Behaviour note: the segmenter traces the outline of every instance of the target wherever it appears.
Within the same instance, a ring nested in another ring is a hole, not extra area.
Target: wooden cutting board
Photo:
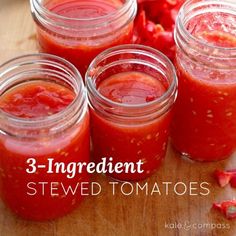
[[[188,161],[183,159],[169,147],[167,156],[160,170],[151,178],[141,183],[142,184],[148,183],[149,190],[147,194],[142,192],[136,195],[134,184],[134,192],[128,196],[121,192],[121,183],[116,187],[114,196],[112,191],[112,187],[110,183],[112,180],[100,175],[94,176],[94,180],[102,185],[102,193],[98,196],[91,196],[87,197],[80,207],[69,215],[55,221],[40,223],[25,221],[15,216],[0,202],[0,236],[66,236],[85,235],[108,236],[170,236],[174,235],[187,236],[206,236],[210,235],[219,236],[232,236],[236,235],[236,221],[231,221],[227,220],[220,214],[211,208],[213,202],[228,199],[233,199],[236,195],[236,191],[229,187],[221,188],[217,185],[212,175],[213,171],[217,168],[236,168],[236,155],[232,156],[229,160],[216,163],[197,163]],[[30,13],[29,0],[0,0],[0,64],[6,60],[16,56],[28,53],[37,52],[37,45],[33,22]],[[186,194],[179,196],[173,192],[173,186],[178,182],[182,182],[188,186],[192,182],[197,182],[197,185],[204,181],[209,183],[210,194],[206,196],[199,196],[200,189],[194,191],[197,195],[189,195],[189,186]],[[151,195],[151,191],[155,183],[159,188],[161,192],[156,192]],[[168,195],[166,193],[165,185],[161,182],[171,182]],[[130,190],[130,186],[126,186],[123,190],[127,194]]]

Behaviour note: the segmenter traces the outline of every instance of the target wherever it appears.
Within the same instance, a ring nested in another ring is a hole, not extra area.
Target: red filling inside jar
[[[169,126],[171,118],[171,111],[168,111],[158,118],[148,122],[142,121],[138,124],[132,124],[132,118],[124,124],[119,124],[119,122],[108,120],[100,115],[91,108],[91,127],[93,146],[93,152],[95,160],[98,162],[104,157],[108,158],[112,156],[114,165],[119,162],[124,163],[137,163],[140,159],[143,163],[141,168],[144,173],[131,173],[131,170],[126,174],[124,170],[122,173],[108,173],[106,174],[118,180],[133,181],[143,180],[155,172],[154,171],[158,169],[165,155],[166,151],[169,130]],[[123,72],[111,75],[103,80],[97,85],[97,89],[100,94],[111,101],[125,105],[134,105],[147,104],[156,100],[163,96],[168,89],[167,84],[148,74],[134,71],[130,71],[128,72]],[[122,107],[113,109],[122,110]],[[132,116],[132,111],[130,111],[130,116]],[[141,113],[142,108],[140,108]]]

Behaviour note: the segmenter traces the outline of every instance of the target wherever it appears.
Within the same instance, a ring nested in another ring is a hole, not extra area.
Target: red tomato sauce
[[[87,173],[76,174],[74,178],[68,179],[64,173],[52,174],[46,173],[48,169],[39,169],[34,173],[29,174],[25,170],[30,167],[27,163],[27,158],[35,158],[37,165],[47,165],[47,159],[52,158],[56,161],[66,163],[82,161],[89,162],[89,120],[87,114],[83,121],[75,127],[67,129],[63,133],[51,135],[45,130],[46,135],[42,136],[38,136],[34,139],[21,138],[19,132],[19,137],[15,137],[0,134],[0,151],[1,155],[0,162],[0,193],[3,200],[10,209],[17,214],[27,219],[40,220],[47,220],[62,216],[74,209],[82,199],[79,189],[74,196],[70,191],[67,196],[59,184],[62,183],[66,188],[71,185],[74,189],[77,183],[89,180]],[[42,117],[46,117],[64,110],[75,99],[75,94],[70,89],[58,84],[40,81],[36,82],[25,83],[14,88],[0,96],[0,109],[14,116],[27,119]],[[49,183],[54,182],[58,183],[58,190],[54,190],[58,195],[52,196],[49,185],[45,185],[44,194],[42,192],[42,186],[38,184],[33,187],[38,192],[34,195],[28,195],[27,192],[34,192],[26,186],[30,182],[38,183],[45,182]],[[42,134],[42,130],[38,131]]]
[[[155,79],[147,75],[136,72],[132,72],[132,76],[130,73],[120,73],[113,76],[107,79],[102,81],[99,85],[98,90],[102,95],[115,102],[126,104],[140,104],[148,102],[156,99],[162,96],[166,90],[162,83]]]
[[[32,118],[43,117],[58,113],[63,110],[74,100],[75,96],[74,92],[67,88],[63,86],[53,83],[47,82],[43,82],[43,85],[41,87],[41,82],[32,82],[28,84],[24,84],[24,86],[20,86],[12,90],[1,96],[0,103],[0,109],[15,116],[23,118]]]
[[[176,149],[196,160],[205,161],[215,161],[226,158],[232,154],[236,147],[236,75],[235,68],[231,70],[221,70],[212,68],[205,68],[199,64],[177,59],[177,66],[179,81],[179,92],[174,111],[174,116],[171,135],[173,144]],[[234,21],[234,28],[236,23],[236,19],[232,18],[223,25],[224,21],[224,15],[220,15],[216,18],[211,15],[207,15],[204,19],[199,19],[190,23],[188,29],[194,36],[203,42],[208,45],[215,46],[221,48],[236,48],[236,35],[229,31],[225,32],[224,27],[231,28],[230,24]],[[222,23],[214,22],[214,19],[220,19],[223,21]],[[223,63],[232,63],[229,60]]]
[[[109,33],[104,36],[99,36],[92,38],[97,34],[94,29],[93,35],[86,35],[82,32],[71,29],[64,32],[60,30],[53,32],[51,27],[45,28],[38,24],[38,39],[40,47],[42,51],[60,56],[72,62],[79,70],[83,77],[91,61],[102,51],[113,46],[123,44],[130,43],[132,38],[132,33],[133,23],[129,23],[125,28],[119,30],[119,32],[115,32],[115,25],[111,26],[108,23],[106,27],[110,27]],[[51,12],[69,18],[79,18],[87,20],[91,19],[90,27],[93,23],[92,18],[102,17],[117,11],[124,3],[119,0],[107,1],[91,0],[88,1],[82,0],[73,1],[65,0],[60,1],[57,0],[53,1],[49,1],[45,3],[45,7]],[[75,25],[75,30],[79,23],[83,28],[83,22],[76,22],[72,20],[71,22],[66,22],[71,26]],[[99,33],[103,32],[102,28]]]
[[[170,112],[168,112],[159,118],[152,121],[133,125],[131,119],[130,123],[124,125],[111,121],[106,120],[94,111],[92,109],[91,114],[91,128],[93,145],[94,157],[98,163],[103,157],[113,157],[113,163],[122,162],[130,162],[137,163],[140,159],[144,163],[141,169],[145,171],[142,174],[138,173],[118,173],[108,174],[112,177],[119,180],[134,181],[144,179],[152,174],[160,166],[161,162],[165,156],[170,122],[171,117]],[[165,93],[166,87],[158,80],[146,74],[138,72],[123,72],[112,76],[102,81],[98,86],[98,91],[107,98],[115,102],[130,105],[144,104],[157,99]]]

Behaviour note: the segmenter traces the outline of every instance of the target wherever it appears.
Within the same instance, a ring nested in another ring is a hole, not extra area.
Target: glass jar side
[[[120,6],[114,11],[108,14],[98,17],[92,17],[88,16],[81,18],[73,18],[59,15],[49,10],[43,5],[44,1],[35,0],[31,0],[31,9],[34,20],[35,20],[39,44],[41,51],[57,55],[63,57],[73,63],[80,71],[83,77],[90,63],[95,57],[97,55],[104,50],[115,45],[131,43],[133,32],[133,21],[137,11],[137,4],[135,0],[127,0],[123,2],[119,2]],[[93,8],[98,4],[106,3],[106,0],[101,1],[95,1]]]
[[[143,167],[143,173],[119,172],[106,174],[116,179],[128,181],[136,181],[144,179],[153,174],[160,165],[166,153],[170,121],[172,114],[171,109],[177,94],[177,80],[174,68],[170,61],[162,54],[151,48],[139,45],[122,45],[108,50],[99,55],[91,64],[86,75],[86,82],[91,114],[91,133],[93,145],[93,156],[98,163],[103,158],[113,157],[113,163],[127,163],[125,162],[136,163],[141,160]],[[98,85],[115,74],[130,73],[131,78],[133,73],[142,73],[143,77],[147,76],[151,76],[159,81],[167,88],[165,93],[158,99],[142,104],[128,104],[115,102],[101,95],[98,90]]]
[[[49,81],[54,84],[59,84],[73,90],[75,97],[74,101],[64,110],[58,113],[44,117],[30,119],[17,117],[0,110],[0,141],[1,159],[0,164],[1,176],[1,196],[6,205],[15,213],[25,218],[35,220],[44,220],[53,219],[64,215],[74,209],[82,199],[81,194],[74,195],[63,192],[63,185],[74,185],[81,181],[89,181],[88,173],[84,172],[69,180],[65,174],[60,172],[52,174],[48,173],[49,163],[50,158],[53,162],[60,162],[66,166],[72,161],[76,162],[80,161],[89,162],[89,118],[84,86],[80,75],[74,66],[62,59],[55,56],[44,54],[35,54],[17,58],[4,64],[0,68],[0,73],[2,79],[0,83],[1,91],[0,97],[9,90],[14,91],[14,87],[21,85],[28,84],[40,80],[41,85]],[[46,182],[44,186],[40,185],[41,182]],[[57,189],[52,193],[51,188]],[[63,208],[58,208],[59,203]],[[44,166],[44,168],[38,168],[38,166]],[[30,169],[30,173],[26,172]]]
[[[175,113],[172,125],[172,142],[176,149],[184,155],[196,160],[203,161],[215,161],[229,157],[235,149],[235,133],[236,129],[235,116],[235,108],[232,102],[235,98],[236,80],[236,44],[232,45],[236,38],[234,28],[236,21],[236,8],[235,4],[231,2],[207,1],[196,1],[190,0],[185,3],[181,9],[177,18],[175,33],[175,40],[177,45],[176,64],[179,80],[179,95],[175,107]]]

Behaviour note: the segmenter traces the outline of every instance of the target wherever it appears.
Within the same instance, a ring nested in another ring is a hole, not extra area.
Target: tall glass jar
[[[215,161],[227,158],[232,154],[236,147],[236,41],[236,2],[228,1],[188,0],[182,7],[177,18],[175,33],[175,39],[177,46],[176,64],[179,78],[179,92],[174,111],[174,116],[171,134],[172,142],[175,148],[184,155],[198,161]]]
[[[91,132],[94,160],[99,163],[103,157],[114,164],[121,163],[136,163],[141,161],[142,165],[141,167],[142,173],[134,172],[126,170],[106,174],[116,179],[128,181],[136,181],[144,179],[153,174],[160,165],[166,153],[171,115],[171,109],[176,97],[177,91],[177,80],[174,67],[166,56],[152,48],[139,45],[121,45],[105,51],[95,58],[95,59],[90,65],[86,75],[86,83],[91,114]]]
[[[102,51],[112,46],[127,43],[131,43],[133,26],[133,21],[136,14],[137,8],[136,0],[116,0],[112,1],[108,0],[79,0],[75,1],[71,0],[31,0],[31,8],[32,14],[37,26],[37,31],[39,44],[42,51],[60,56],[72,62],[79,70],[83,76],[84,76],[90,62]]]
[[[47,220],[62,216],[74,209],[82,199],[80,182],[89,182],[88,172],[77,173],[74,178],[68,178],[66,174],[62,170],[56,171],[53,164],[57,162],[62,163],[65,167],[72,162],[89,162],[89,119],[85,91],[81,76],[75,67],[71,64],[63,59],[52,55],[42,54],[35,54],[19,57],[7,62],[0,66],[0,151],[0,193],[1,197],[7,206],[15,213],[27,219],[40,220]],[[71,191],[67,191],[69,186],[74,190],[79,183],[75,195]],[[48,159],[52,159],[52,168],[50,172],[49,168],[49,163]],[[71,101],[70,105],[67,101]]]

